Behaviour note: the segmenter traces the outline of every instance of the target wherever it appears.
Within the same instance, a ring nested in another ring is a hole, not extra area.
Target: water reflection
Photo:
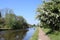
[[[30,28],[26,30],[12,30],[0,31],[0,40],[29,40],[30,37],[31,39],[31,37],[35,31],[35,28]]]
[[[26,34],[27,30],[8,30],[6,31],[1,31],[0,34],[0,40],[22,40],[23,39],[25,34]]]
[[[31,38],[35,31],[35,28],[30,28],[27,30],[29,30],[25,35],[24,39],[22,40],[29,40]]]

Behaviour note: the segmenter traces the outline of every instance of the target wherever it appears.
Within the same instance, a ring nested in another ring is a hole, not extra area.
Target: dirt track
[[[50,40],[50,38],[46,35],[45,34],[41,28],[39,28],[39,32],[38,36],[39,36],[38,40]]]

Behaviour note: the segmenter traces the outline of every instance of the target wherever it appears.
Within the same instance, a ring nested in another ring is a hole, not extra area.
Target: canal
[[[24,30],[26,29],[18,30],[10,30],[0,31],[0,40],[29,40],[31,38],[34,33],[36,29],[34,28],[27,28],[29,29]]]

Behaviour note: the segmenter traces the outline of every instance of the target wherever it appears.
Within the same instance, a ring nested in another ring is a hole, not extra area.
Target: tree
[[[16,18],[15,14],[9,13],[11,14],[6,14],[5,19],[5,21],[6,27],[11,28],[13,27],[14,24],[15,26]]]
[[[1,15],[1,11],[0,14],[0,19],[2,16]]]
[[[16,16],[16,22],[13,28],[14,29],[21,29],[22,28],[23,29],[28,27],[28,25],[25,19],[21,16]]]
[[[42,26],[48,28],[49,28],[53,31],[54,30],[60,30],[60,0],[49,0],[48,2],[44,2],[38,9],[37,7],[37,12],[39,12],[37,16],[37,17],[40,21]]]
[[[0,28],[3,28],[4,24],[4,22],[5,22],[3,17],[2,16],[2,11],[0,9]]]

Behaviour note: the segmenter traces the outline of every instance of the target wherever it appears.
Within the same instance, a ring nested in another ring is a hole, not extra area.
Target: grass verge
[[[56,31],[51,34],[48,34],[48,36],[49,36],[51,40],[60,40],[60,32]],[[50,29],[43,29],[43,30],[46,34],[49,30]]]
[[[38,26],[35,32],[31,38],[29,39],[32,40],[38,40],[38,31],[39,33]]]

